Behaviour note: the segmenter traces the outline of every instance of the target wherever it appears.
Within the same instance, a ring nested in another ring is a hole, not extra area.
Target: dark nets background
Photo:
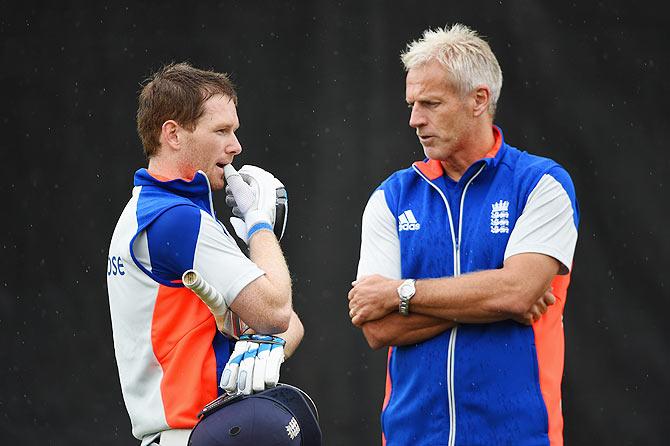
[[[229,72],[239,87],[241,128],[238,133],[245,150],[235,164],[252,163],[269,169],[286,182],[291,198],[291,214],[284,246],[294,279],[294,304],[307,330],[302,347],[283,367],[282,379],[308,390],[319,406],[326,442],[331,445],[379,444],[379,411],[383,397],[386,352],[369,350],[360,333],[348,323],[346,295],[357,265],[361,211],[370,193],[388,174],[423,156],[421,148],[409,126],[399,52],[425,29],[463,21],[487,36],[500,61],[505,79],[497,120],[510,144],[558,160],[573,174],[583,215],[565,319],[567,349],[564,383],[565,438],[570,445],[663,444],[669,435],[669,279],[670,165],[664,132],[669,118],[667,19],[657,4],[645,2],[543,2],[516,0],[491,2],[320,1],[158,2],[0,2],[0,124],[2,217],[0,221],[0,443],[28,445],[133,445],[129,422],[122,400],[114,357],[106,289],[107,246],[117,218],[129,196],[133,171],[145,164],[133,123],[139,82],[164,62],[187,60],[200,67]]]

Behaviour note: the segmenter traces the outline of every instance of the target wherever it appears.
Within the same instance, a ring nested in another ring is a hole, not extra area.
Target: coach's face
[[[443,66],[436,60],[432,60],[424,64],[409,70],[406,79],[406,100],[411,110],[409,125],[414,128],[427,158],[443,161],[448,160],[463,146],[463,142],[467,137],[473,123],[472,118],[472,111],[466,98],[461,95],[451,83]]]
[[[232,163],[234,156],[240,153],[242,148],[234,132],[239,128],[239,122],[234,101],[227,96],[221,95],[214,95],[204,103],[204,112],[197,122],[195,129],[191,132],[185,132],[186,141],[183,161],[194,170],[202,170],[208,177],[212,190],[220,190],[225,186],[224,174],[224,165]]]

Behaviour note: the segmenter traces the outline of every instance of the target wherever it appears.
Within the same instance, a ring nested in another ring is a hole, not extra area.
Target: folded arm
[[[250,258],[265,274],[257,278],[241,290],[231,305],[231,309],[251,327],[259,333],[272,334],[284,332],[289,329],[289,323],[292,317],[291,282],[287,265],[274,233],[270,231],[258,231],[250,238]]]
[[[533,253],[524,253],[509,258],[501,269],[481,271],[456,277],[420,280],[416,281],[416,295],[410,300],[410,312],[459,323],[486,323],[509,319],[525,321],[537,306],[538,302],[545,303],[545,293],[549,288],[552,279],[559,269],[558,261],[546,255]],[[398,303],[397,288],[403,281],[390,279],[375,274],[356,281],[349,295],[350,316],[354,325],[360,326],[365,323],[379,319],[397,311]]]
[[[291,281],[289,271],[278,241],[272,229],[275,222],[276,196],[277,186],[284,186],[270,173],[254,166],[244,166],[239,172],[230,164],[224,167],[227,186],[227,204],[232,205],[234,214],[239,217],[248,231],[245,238],[249,245],[250,258],[265,274],[257,278],[240,291],[230,306],[250,327],[261,333],[270,334],[286,332],[289,328],[292,315]]]
[[[382,318],[362,324],[361,328],[366,339],[369,345],[372,349],[378,349],[382,347],[394,345],[398,346],[415,344],[431,338],[456,325],[456,323],[438,318],[417,314],[412,314],[408,316],[403,316],[398,313],[392,313]]]
[[[525,253],[510,257],[501,269],[481,271],[452,278],[433,279],[420,281],[417,288],[417,295],[411,300],[411,307],[414,312],[460,322],[473,323],[486,323],[509,319],[523,320],[525,316],[550,286],[552,280],[559,270],[559,263],[556,259],[542,254],[532,253]]]

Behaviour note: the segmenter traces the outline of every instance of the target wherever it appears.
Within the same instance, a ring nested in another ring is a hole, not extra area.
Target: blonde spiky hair
[[[438,61],[452,77],[456,87],[463,95],[472,91],[479,85],[487,85],[491,91],[491,100],[489,106],[489,114],[494,115],[502,84],[502,74],[499,64],[488,43],[479,36],[477,32],[464,25],[456,23],[450,27],[425,30],[421,39],[409,43],[406,50],[400,55],[406,71],[426,63],[434,59]]]

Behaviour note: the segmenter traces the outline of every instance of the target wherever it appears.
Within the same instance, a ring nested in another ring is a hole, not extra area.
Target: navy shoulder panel
[[[383,190],[385,195],[385,199],[389,208],[393,212],[395,212],[397,207],[399,198],[404,190],[405,190],[413,183],[420,179],[418,175],[411,166],[405,169],[399,170],[390,175],[386,180],[384,180],[376,190]]]
[[[170,208],[162,213],[149,224],[146,229],[148,245],[151,262],[152,272],[161,279],[169,281],[180,280],[184,271],[192,269],[202,216],[200,208],[192,205],[178,205]]]

